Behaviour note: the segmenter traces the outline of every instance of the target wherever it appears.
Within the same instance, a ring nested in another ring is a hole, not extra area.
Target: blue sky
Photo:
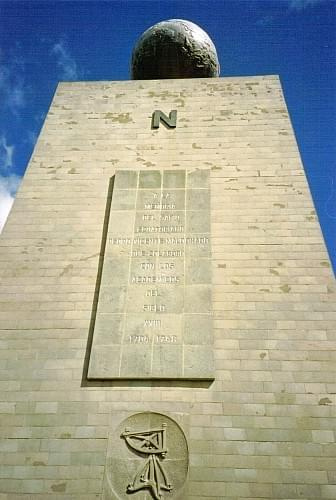
[[[129,80],[129,62],[133,44],[144,30],[159,21],[172,18],[183,18],[195,22],[208,32],[217,47],[221,68],[221,76],[235,76],[279,74],[322,229],[333,264],[336,270],[336,6],[335,0],[150,0],[96,1],[0,0],[0,227],[2,226],[30,157],[59,80]]]

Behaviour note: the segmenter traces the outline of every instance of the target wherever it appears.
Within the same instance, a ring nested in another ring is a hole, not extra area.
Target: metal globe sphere
[[[181,78],[206,78],[219,76],[220,67],[215,46],[206,32],[197,25],[189,21],[178,19],[173,19],[160,22],[145,31],[139,39],[135,46],[132,54],[131,69],[131,79],[138,80]]]

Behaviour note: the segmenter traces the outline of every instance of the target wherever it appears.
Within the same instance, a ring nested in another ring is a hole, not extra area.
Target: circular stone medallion
[[[188,471],[188,448],[185,436],[179,425],[168,416],[157,413],[146,412],[135,414],[122,421],[114,432],[110,439],[107,460],[104,499],[139,500],[174,500],[182,497]]]

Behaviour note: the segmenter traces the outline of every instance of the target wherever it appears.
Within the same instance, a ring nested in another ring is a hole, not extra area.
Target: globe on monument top
[[[164,79],[173,78],[203,78],[218,77],[220,70],[216,49],[213,42],[204,30],[197,25],[189,21],[178,19],[172,19],[157,23],[145,31],[138,40],[132,53],[131,70],[131,79],[136,80]]]

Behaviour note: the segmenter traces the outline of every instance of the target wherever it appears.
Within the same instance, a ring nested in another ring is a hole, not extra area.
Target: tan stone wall
[[[335,284],[279,83],[276,76],[257,77],[129,82],[60,83],[11,214],[0,239],[1,409],[1,460],[0,499],[32,498],[93,499],[101,496],[108,435],[112,420],[120,413],[150,410],[170,414],[178,412],[189,418],[190,475],[188,499],[327,499],[336,498],[335,393]],[[116,168],[211,168],[212,180],[213,283],[216,377],[215,383],[175,382],[89,382],[82,380],[97,274],[109,180]],[[151,113],[156,109],[178,109],[177,129],[150,130]]]

